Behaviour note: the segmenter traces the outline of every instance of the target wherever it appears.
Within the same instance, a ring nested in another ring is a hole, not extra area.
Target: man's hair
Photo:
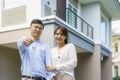
[[[34,19],[32,20],[30,25],[35,24],[33,23],[37,24],[41,24],[44,30],[44,25],[41,20],[37,19]]]

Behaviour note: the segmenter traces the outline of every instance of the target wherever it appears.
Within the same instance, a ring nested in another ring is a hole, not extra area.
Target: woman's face
[[[55,39],[58,45],[59,44],[64,44],[65,42],[66,36],[63,34],[61,29],[58,29],[55,34]]]

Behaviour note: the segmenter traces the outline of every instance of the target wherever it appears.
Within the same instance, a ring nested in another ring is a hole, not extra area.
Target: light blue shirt
[[[18,43],[17,43],[21,59],[21,71],[22,75],[34,76],[37,77],[42,76],[48,80],[47,78],[50,77],[52,77],[52,75],[55,75],[51,72],[47,72],[46,70],[46,66],[51,65],[52,63],[50,50],[48,45],[44,43],[39,40],[36,41],[31,44],[32,45],[26,46],[23,42],[24,38],[20,38],[22,39],[18,40]]]

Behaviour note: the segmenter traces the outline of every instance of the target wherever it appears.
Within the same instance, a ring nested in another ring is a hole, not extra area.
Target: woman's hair
[[[64,42],[65,42],[66,45],[68,42],[68,31],[65,27],[61,26],[59,26],[59,28],[58,26],[54,32],[54,36],[55,35],[58,29],[62,29],[61,30],[63,34],[66,38]]]

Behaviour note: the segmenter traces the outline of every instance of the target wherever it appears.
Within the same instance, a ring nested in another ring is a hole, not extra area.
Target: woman
[[[52,59],[53,65],[52,65],[48,67],[47,68],[48,71],[54,71],[56,74],[56,76],[54,76],[54,80],[75,80],[74,75],[74,69],[77,65],[77,57],[75,47],[72,43],[68,43],[68,30],[64,27],[60,26],[55,30],[54,35],[55,39],[57,43],[57,46],[51,50],[52,54]]]

